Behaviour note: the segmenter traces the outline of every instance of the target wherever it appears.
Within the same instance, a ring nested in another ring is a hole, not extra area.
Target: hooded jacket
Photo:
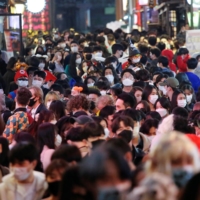
[[[47,188],[47,184],[45,180],[45,176],[43,173],[39,172],[33,171],[34,179],[32,185],[31,183],[31,188],[27,190],[26,194],[24,194],[24,190],[20,187],[19,188],[19,184],[13,174],[13,173],[10,174],[4,177],[3,176],[3,181],[0,185],[0,200],[38,200],[42,199],[43,195]],[[25,189],[27,189],[26,186]]]
[[[174,55],[172,50],[166,49],[162,51],[161,55],[167,57],[169,62],[169,68],[176,73],[177,71],[176,66],[173,62],[173,59]]]

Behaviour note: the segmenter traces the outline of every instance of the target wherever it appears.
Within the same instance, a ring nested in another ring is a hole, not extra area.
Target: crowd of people
[[[173,41],[168,35],[160,35],[155,29],[148,32],[135,30],[128,34],[119,29],[114,32],[110,29],[104,28],[88,34],[78,33],[73,30],[67,30],[62,33],[58,31],[25,45],[25,56],[11,57],[7,64],[0,56],[0,200],[95,200],[189,200],[195,200],[200,198],[199,190],[200,162],[200,52],[192,56],[185,46],[184,34]]]

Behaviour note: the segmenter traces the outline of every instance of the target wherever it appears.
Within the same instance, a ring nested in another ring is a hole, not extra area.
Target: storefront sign
[[[186,31],[186,46],[189,51],[189,54],[192,55],[197,52],[200,52],[200,39],[199,34],[200,36],[200,30],[190,30]]]

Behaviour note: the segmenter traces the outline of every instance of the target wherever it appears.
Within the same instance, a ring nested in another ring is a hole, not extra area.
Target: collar
[[[18,108],[14,110],[14,113],[22,111],[20,112],[27,112],[26,108],[20,107],[22,108]]]

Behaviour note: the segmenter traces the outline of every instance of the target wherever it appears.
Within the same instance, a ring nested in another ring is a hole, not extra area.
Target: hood
[[[174,55],[172,50],[166,49],[162,51],[161,55],[167,57],[169,60],[169,62],[172,62]]]

